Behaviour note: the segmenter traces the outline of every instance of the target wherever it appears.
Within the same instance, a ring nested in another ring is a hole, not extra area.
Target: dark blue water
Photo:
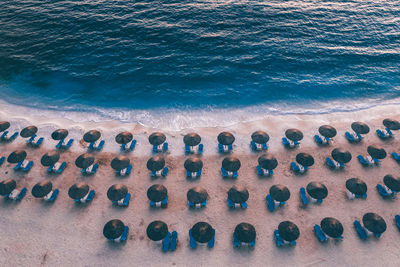
[[[146,109],[154,107],[213,107],[244,106],[260,104],[271,105],[278,102],[298,106],[332,101],[370,99],[382,101],[400,97],[400,1],[197,1],[116,1],[2,0],[0,6],[0,97],[11,103],[65,110],[75,110],[93,106],[111,108]]]

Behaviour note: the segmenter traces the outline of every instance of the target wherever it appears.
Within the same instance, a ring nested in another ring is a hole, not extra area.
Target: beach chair
[[[118,206],[125,207],[129,206],[130,201],[131,197],[131,194],[129,193],[127,193],[124,198],[118,201],[112,201],[112,203]]]
[[[171,251],[175,251],[177,246],[178,240],[178,233],[176,231],[172,231],[171,236],[171,238],[169,250]]]
[[[90,192],[84,197],[80,199],[75,199],[73,200],[77,203],[87,203],[92,201],[95,195],[95,190],[90,190]]]
[[[162,248],[163,252],[167,252],[169,249],[170,244],[171,234],[168,232],[164,239],[162,241]]]
[[[134,150],[137,142],[136,140],[132,140],[130,143],[126,144],[121,144],[120,149],[121,152],[130,152]]]
[[[35,162],[31,161],[24,160],[20,162],[13,168],[15,172],[16,171],[20,171],[27,172],[31,169],[34,164],[34,163]]]
[[[56,200],[59,193],[59,189],[54,189],[56,190],[51,191],[49,194],[44,197],[44,200],[50,202],[54,202]]]
[[[378,192],[383,198],[394,198],[398,192],[390,190],[387,186],[379,184],[378,183],[376,187]]]
[[[267,206],[270,211],[271,212],[275,211],[277,208],[281,206],[286,204],[286,202],[278,202],[272,199],[272,197],[268,194],[266,197]]]
[[[4,196],[5,199],[15,200],[19,201],[17,200],[22,200],[26,194],[27,192],[27,188],[22,188],[21,191],[20,191],[16,189],[15,189],[9,194]]]
[[[240,203],[235,203],[228,198],[227,199],[227,203],[229,208],[234,209],[239,208],[246,209],[248,206],[246,202]]]
[[[19,133],[18,131],[14,132],[14,134],[12,134],[9,138],[8,135],[9,131],[5,131],[1,134],[0,139],[0,141],[7,142],[11,142],[13,141],[18,137]]]
[[[161,177],[166,177],[168,173],[168,167],[164,167],[162,170],[156,171],[152,171],[150,174],[151,177],[158,177],[163,176]]]
[[[387,139],[393,137],[393,133],[392,132],[389,128],[385,128],[384,130],[378,129],[376,131],[377,135],[382,139]]]
[[[0,167],[4,162],[6,158],[4,157],[6,156],[1,156],[3,157],[0,157]]]
[[[239,248],[243,246],[248,246],[250,248],[254,248],[256,240],[255,238],[253,241],[252,241],[248,243],[240,242],[237,238],[234,232],[233,235],[233,245],[235,248]]]
[[[370,156],[365,157],[361,155],[358,155],[357,157],[362,165],[365,166],[373,166],[373,164],[378,165],[379,165],[380,161],[381,160],[373,158]]]
[[[61,174],[63,172],[67,165],[67,162],[60,163],[58,162],[54,164],[50,166],[49,166],[46,172],[49,173],[54,173]]]
[[[324,233],[319,225],[315,224],[314,227],[314,232],[316,236],[320,242],[326,242],[328,239],[326,235]]]
[[[298,141],[292,141],[288,139],[285,137],[282,138],[282,142],[284,146],[284,147],[289,148],[294,148],[300,145],[300,142]]]
[[[130,175],[130,174],[132,170],[132,165],[130,165],[132,164],[128,165],[128,167],[122,170],[117,170],[115,171],[116,175],[122,176],[126,176]]]
[[[91,142],[88,147],[88,150],[94,150],[101,151],[103,149],[105,142],[104,140],[99,141],[101,142],[95,141],[97,142]]]
[[[256,152],[257,151],[259,151],[268,150],[268,146],[267,143],[261,144],[257,144],[253,141],[251,141],[250,144],[251,149]]]
[[[400,162],[400,155],[395,152],[394,153],[393,151],[392,156],[397,162]]]
[[[355,228],[358,235],[362,240],[366,240],[367,238],[367,234],[364,228],[358,220],[355,220],[354,223],[353,222]]]
[[[296,245],[296,241],[289,242],[282,239],[279,234],[279,232],[276,228],[276,230],[274,230],[274,236],[276,244],[277,247],[281,247],[285,245],[297,246]]]
[[[233,146],[232,144],[228,145],[223,145],[219,143],[218,145],[218,149],[220,153],[227,153],[233,151]]]
[[[37,139],[38,136],[36,134],[32,136],[26,141],[27,145],[29,145],[35,147],[41,147],[39,146],[43,143],[44,139],[45,138],[41,137]]]
[[[300,197],[303,204],[304,206],[305,204],[305,206],[309,204],[309,200],[307,196],[306,191],[304,187],[301,187],[300,190]]]
[[[195,172],[186,171],[186,174],[187,178],[192,178],[192,179],[201,177],[202,171],[203,170],[199,170],[201,171]]]
[[[396,225],[399,231],[400,231],[400,215],[396,215],[395,218]]]
[[[291,166],[292,170],[296,173],[305,173],[308,169],[308,167],[307,166],[303,166],[300,164],[295,162],[291,162]]]
[[[195,204],[189,201],[188,200],[188,204],[189,208],[193,208],[197,209],[202,208],[207,206],[207,200],[205,200],[205,201],[201,203],[197,203]]]
[[[65,139],[60,140],[56,145],[56,148],[59,149],[65,149],[65,150],[69,149],[72,145],[74,141],[74,139],[68,139],[70,140],[66,143],[65,144]]]
[[[340,163],[329,157],[327,157],[326,160],[327,167],[328,166],[333,169],[338,169],[346,167],[344,163]]]
[[[325,137],[318,135],[314,135],[315,142],[319,145],[329,145],[330,142],[333,141],[331,138]]]
[[[360,198],[365,199],[367,198],[367,193],[366,193],[362,195],[357,195],[351,192],[347,189],[346,190],[346,194],[348,198],[348,199],[352,200],[356,198]]]
[[[162,241],[162,248],[163,252],[174,251],[176,250],[176,248],[178,240],[178,235],[176,231],[171,232],[173,233],[168,232],[166,236]]]
[[[363,138],[361,134],[357,133],[355,133],[351,134],[350,132],[346,131],[345,134],[345,136],[349,142],[356,143],[362,141]]]
[[[92,165],[87,168],[82,168],[81,170],[81,174],[86,175],[92,175],[96,173],[99,165],[96,163]]]
[[[273,175],[274,171],[273,173],[273,170],[267,170],[263,168],[259,165],[257,165],[256,169],[259,176],[269,176]]]
[[[194,146],[185,145],[185,153],[188,154],[192,154],[196,153],[196,150],[198,155],[199,153],[199,155],[203,153],[204,149],[204,145],[202,144],[198,144],[200,145]]]
[[[229,177],[236,178],[238,177],[238,173],[237,171],[233,172],[226,171],[222,166],[221,169],[221,173],[224,179],[225,178]]]
[[[165,142],[164,143],[157,146],[158,145],[153,145],[153,149],[152,149],[154,153],[163,152],[167,152],[168,150],[168,144],[169,143]]]
[[[158,202],[150,201],[150,207],[157,208],[167,208],[168,204],[168,196],[163,200]]]

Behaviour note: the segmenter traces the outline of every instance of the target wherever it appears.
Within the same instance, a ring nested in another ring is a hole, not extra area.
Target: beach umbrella
[[[365,134],[369,133],[370,129],[368,125],[362,122],[353,122],[351,125],[351,129],[352,127],[353,131],[359,134]]]
[[[121,184],[114,184],[108,189],[107,194],[108,199],[112,201],[118,201],[124,198],[128,193],[128,189],[125,185]]]
[[[252,225],[248,223],[240,223],[235,227],[234,234],[238,240],[240,242],[249,243],[255,240],[256,236],[256,231],[253,225]]]
[[[58,129],[54,131],[51,135],[51,137],[55,140],[60,140],[65,139],[68,135],[69,134],[68,130],[64,129]]]
[[[199,145],[201,141],[201,137],[196,133],[188,133],[190,134],[186,134],[183,139],[184,144],[188,146],[195,146]]]
[[[156,146],[160,145],[166,141],[166,137],[163,133],[159,132],[155,132],[151,134],[148,139],[151,145],[155,145]]]
[[[0,195],[3,196],[10,194],[16,187],[16,181],[12,179],[8,179],[3,181],[0,183]]]
[[[201,170],[203,166],[203,162],[202,161],[200,158],[195,157],[193,158],[188,158],[184,163],[184,167],[187,171],[192,172],[197,172]]]
[[[29,127],[25,127],[20,133],[20,136],[24,138],[26,138],[31,137],[37,133],[38,129],[36,126],[27,126]]]
[[[103,235],[108,239],[114,239],[118,238],[123,234],[125,227],[124,223],[121,220],[115,219],[114,220],[110,220],[110,221],[106,223],[103,229]]]
[[[366,193],[367,191],[367,187],[366,183],[362,180],[358,178],[351,178],[346,181],[346,188],[352,193],[358,195],[362,195]]]
[[[258,158],[258,162],[260,166],[264,169],[268,170],[272,170],[276,168],[278,164],[278,163],[277,159],[273,156],[269,154],[264,154]]]
[[[247,189],[244,187],[235,185],[229,189],[228,193],[228,197],[232,202],[237,203],[242,203],[247,201],[249,197],[249,193]]]
[[[76,199],[80,199],[84,197],[88,194],[89,190],[89,186],[86,183],[82,182],[78,182],[80,183],[76,183],[69,188],[68,193],[69,197],[75,200]]]
[[[27,153],[23,150],[15,150],[8,156],[7,161],[10,163],[18,163],[26,159]]]
[[[167,197],[167,188],[160,184],[153,184],[147,191],[147,196],[150,200],[155,202],[159,202],[163,200]]]
[[[282,202],[287,201],[290,197],[290,193],[289,189],[286,186],[278,184],[270,187],[269,193],[273,200],[280,202]]]
[[[268,142],[270,138],[268,134],[266,132],[262,131],[255,131],[251,136],[252,141],[253,141],[257,144],[264,144]]]
[[[231,156],[227,156],[229,157],[225,157],[222,162],[222,167],[227,171],[234,172],[239,170],[241,166],[240,160],[235,157]]]
[[[149,239],[153,241],[159,241],[164,239],[168,233],[168,228],[167,224],[162,221],[152,221],[148,226],[146,232]]]
[[[130,142],[131,140],[132,142],[133,137],[132,133],[125,131],[120,133],[115,137],[115,141],[119,144],[126,144]]]
[[[212,239],[213,235],[213,229],[211,225],[205,222],[198,222],[192,227],[191,232],[191,234],[194,240],[200,243],[207,243]]]
[[[290,242],[297,240],[300,234],[299,228],[293,222],[289,221],[284,221],[279,224],[278,229],[279,236],[284,240]]]
[[[400,178],[396,178],[391,175],[385,175],[383,179],[384,183],[390,190],[398,192],[400,191]]]
[[[333,126],[327,125],[321,125],[318,130],[321,135],[327,138],[332,138],[337,135],[337,131]]]
[[[367,147],[367,151],[369,155],[373,158],[378,159],[383,159],[385,158],[387,154],[385,150],[381,147],[375,145],[371,145]]]
[[[336,238],[340,237],[343,233],[344,229],[343,230],[343,226],[340,221],[334,218],[330,217],[325,217],[327,218],[322,219],[320,224],[321,224],[322,231],[330,237],[335,238]]]
[[[377,234],[379,234],[384,233],[387,227],[385,220],[382,217],[375,213],[367,213],[363,216],[362,220],[365,228],[371,232]]]
[[[85,153],[81,155],[76,159],[75,163],[78,168],[87,168],[93,164],[95,159],[94,158],[92,155],[88,153]]]
[[[151,171],[158,171],[164,168],[165,164],[165,162],[164,157],[156,155],[158,156],[151,157],[147,162],[147,168]]]
[[[52,189],[52,183],[48,180],[44,180],[40,182],[34,185],[34,186],[32,189],[32,195],[36,198],[40,198],[44,197],[50,193]]]
[[[44,154],[41,159],[41,164],[44,166],[50,166],[57,162],[60,158],[60,153],[56,151],[52,151]]]
[[[285,131],[285,136],[289,139],[293,141],[299,141],[303,139],[303,134],[300,130],[293,128],[291,129],[289,129]]]
[[[228,145],[232,144],[235,140],[235,137],[229,132],[222,132],[218,135],[217,139],[220,144],[224,145]]]
[[[190,189],[187,193],[187,199],[192,203],[196,204],[203,203],[208,198],[208,194],[206,190],[203,188],[198,186]]]
[[[387,118],[383,120],[383,125],[387,128],[391,130],[400,130],[400,123],[399,121]]]
[[[119,171],[124,169],[128,167],[130,163],[130,161],[128,157],[122,155],[118,155],[118,156],[114,158],[111,162],[111,167],[115,170]]]
[[[83,137],[83,140],[88,143],[96,142],[101,136],[101,133],[97,130],[91,130],[87,132],[86,132]]]
[[[312,198],[317,199],[323,199],[327,197],[328,193],[328,191],[327,187],[323,184],[319,182],[310,182],[307,186],[306,188],[307,192]]]
[[[0,124],[0,132],[2,132],[6,130],[10,127],[10,123],[7,121],[1,121]]]
[[[310,154],[306,153],[298,153],[296,156],[296,161],[300,164],[306,167],[310,167],[311,166],[314,164],[314,159]]]
[[[340,163],[344,164],[350,162],[352,158],[352,156],[350,152],[341,148],[336,148],[332,150],[331,155],[334,160]]]

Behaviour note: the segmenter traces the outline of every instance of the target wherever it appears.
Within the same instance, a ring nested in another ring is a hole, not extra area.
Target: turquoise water
[[[381,101],[393,100],[400,97],[400,1],[161,1],[69,1],[43,0],[15,1],[5,0],[0,3],[0,97],[8,102],[32,107],[80,111],[99,109],[133,110],[138,109],[195,109],[258,106],[268,107],[276,113],[288,112],[292,109],[318,112],[331,103],[331,109],[340,109],[344,101],[351,110],[353,101],[375,105]]]

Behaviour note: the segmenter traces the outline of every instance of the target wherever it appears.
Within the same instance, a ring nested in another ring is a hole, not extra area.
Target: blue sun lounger
[[[393,135],[392,131],[390,129],[386,128],[385,129],[384,131],[383,131],[379,129],[376,130],[376,132],[379,138],[380,137],[382,139],[387,139],[392,137]]]
[[[227,197],[227,201],[228,207],[233,209],[236,208],[241,207],[239,208],[246,209],[248,206],[246,202],[245,202],[238,204],[240,203],[235,203],[228,198]]]
[[[152,150],[154,153],[163,152],[167,152],[168,150],[168,144],[169,143],[165,142],[163,144],[159,146],[155,145],[154,144]]]
[[[18,137],[19,133],[20,132],[15,132],[14,134],[9,137],[8,136],[9,131],[4,131],[0,137],[0,141],[8,142],[12,142],[13,141]]]
[[[379,165],[380,161],[379,159],[372,158],[373,163],[369,162],[364,156],[360,155],[357,156],[357,157],[362,165],[365,166],[372,166],[373,164],[378,165]]]
[[[118,201],[112,201],[112,203],[118,206],[127,207],[129,205],[131,197],[131,194],[129,193],[127,193],[124,198]]]
[[[115,171],[116,175],[122,176],[126,176],[130,175],[130,174],[132,170],[132,165],[130,164],[129,163],[128,167],[122,170],[117,170]]]
[[[64,162],[60,164],[58,168],[57,167],[56,169],[54,164],[48,167],[47,171],[45,172],[50,173],[54,173],[52,172],[59,174],[61,174],[63,172],[67,165],[67,162]]]
[[[285,245],[286,244],[293,245],[291,246],[296,246],[296,241],[289,242],[285,241],[280,237],[279,232],[277,229],[275,230],[274,231],[274,236],[276,244],[277,247],[281,247]]]
[[[234,232],[233,235],[233,246],[237,248],[242,247],[240,246],[246,245],[251,248],[254,248],[256,241],[256,239],[255,239],[252,241],[248,243],[243,243],[238,240]]]
[[[6,158],[4,157],[6,156],[1,156],[3,157],[0,157],[0,167],[4,162]]]
[[[269,194],[266,197],[267,206],[271,213],[272,212],[276,209],[276,204],[275,202]],[[285,202],[279,202],[279,206],[285,205],[287,203]]]
[[[168,194],[167,197],[163,200],[158,202],[150,201],[150,207],[156,208],[160,207],[162,208],[166,208],[168,204]]]
[[[305,204],[305,206],[309,204],[309,200],[306,194],[305,188],[303,187],[301,187],[300,190],[300,197],[303,204],[304,206]]]
[[[103,149],[105,143],[104,139],[103,141],[102,139],[98,145],[94,144],[97,142],[91,142],[88,147],[88,150],[95,150],[99,151]]]
[[[78,199],[74,199],[74,202],[79,203],[87,203],[92,201],[95,195],[95,190],[90,190],[90,191],[87,196],[86,198]]]
[[[326,160],[327,167],[328,166],[331,168],[335,169],[344,168],[345,166],[345,164],[344,163],[340,163],[333,160],[329,157],[327,157]]]
[[[178,235],[176,231],[174,231],[171,233],[168,232],[166,236],[163,240],[162,243],[162,248],[163,252],[174,251],[176,250],[177,243],[178,239]]]
[[[320,226],[321,225],[315,224],[314,227],[314,232],[316,236],[320,242],[326,242],[328,239],[322,230]]]
[[[25,196],[27,192],[27,187],[26,189],[25,187],[20,190],[22,191],[19,191],[15,189],[9,194],[4,196],[5,199],[16,200],[18,201],[23,199]]]
[[[189,209],[190,208],[202,208],[207,206],[207,200],[205,200],[205,201],[201,203],[197,203],[195,204],[189,201],[188,202]]]
[[[192,236],[192,229],[189,230],[190,246],[193,250],[194,249],[197,247],[197,243],[195,239]],[[213,248],[214,247],[215,239],[215,229],[213,229],[213,232],[211,240],[207,243],[207,245],[209,248]]]
[[[400,215],[396,215],[395,217],[395,221],[398,229],[400,232]]]
[[[168,174],[168,167],[164,167],[161,172],[162,173],[160,173],[153,171],[150,173],[151,178],[152,177],[156,177],[161,175],[162,177],[166,177]]]
[[[319,145],[329,145],[329,143],[332,139],[328,137],[324,137],[325,140],[322,139],[320,135],[314,135],[315,142]]]
[[[82,168],[81,170],[81,174],[86,175],[91,175],[96,173],[99,165],[96,163],[87,168]]]
[[[293,148],[301,144],[300,143],[299,141],[290,141],[285,137],[282,138],[282,142],[284,146],[284,147],[289,148]]]
[[[34,164],[34,162],[32,161],[28,161],[30,162],[26,163],[27,161],[25,160],[20,162],[13,168],[15,172],[16,171],[20,171],[27,172],[31,169]],[[26,164],[24,168],[23,165],[25,164]]]
[[[400,155],[395,152],[394,153],[393,151],[392,156],[397,162],[400,162]]]
[[[308,169],[308,167],[307,166],[303,166],[295,162],[291,162],[291,167],[294,172],[299,173],[303,173],[307,171]]]
[[[223,145],[219,143],[218,146],[218,151],[221,153],[226,153],[228,152],[233,151],[233,146],[232,144],[228,145]]]
[[[137,142],[137,140],[132,140],[129,146],[126,145],[128,144],[121,144],[120,151],[123,152],[130,152],[134,150]]]
[[[199,171],[194,173],[193,173],[189,171],[186,171],[186,176],[189,178],[197,178],[201,177],[202,173],[202,170]]]
[[[196,152],[196,151],[195,147],[190,147],[192,146],[185,145],[185,153],[187,154],[191,154]],[[203,144],[199,144],[197,147],[197,154],[199,154],[199,155],[203,153],[204,149],[204,145]]]
[[[382,186],[381,184],[377,184],[376,187],[379,194],[384,198],[389,198],[393,197],[398,193],[395,191],[390,190],[389,192],[386,186]]]
[[[238,177],[238,173],[237,171],[233,172],[230,172],[226,171],[222,166],[221,169],[221,173],[223,177],[224,178],[231,177],[236,178]]]
[[[45,138],[41,137],[37,140],[34,140],[38,137],[37,136],[36,134],[32,136],[25,142],[29,145],[35,147],[41,147],[39,146],[43,143],[44,139]]]
[[[56,144],[56,148],[59,149],[65,149],[65,150],[70,148],[72,145],[74,141],[74,139],[69,139],[69,141],[65,144],[64,145],[65,139],[63,139],[61,140]]]
[[[251,149],[256,152],[257,151],[268,150],[268,146],[267,143],[261,144],[262,145],[258,145],[253,141],[251,141],[250,144]]]
[[[264,169],[259,165],[257,165],[256,169],[259,176],[269,176],[273,175],[274,171],[273,173],[273,170],[268,170]]]
[[[357,133],[355,135],[350,133],[346,131],[345,134],[345,136],[349,142],[354,142],[352,143],[359,142],[363,139],[363,138],[361,134]]]

